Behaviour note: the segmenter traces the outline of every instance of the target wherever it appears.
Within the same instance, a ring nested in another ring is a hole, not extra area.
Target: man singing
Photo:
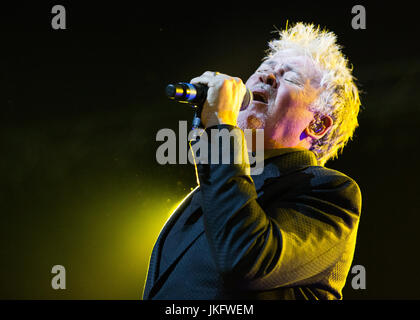
[[[143,299],[342,299],[342,290],[352,262],[361,208],[361,193],[355,181],[340,172],[323,167],[327,160],[336,157],[351,137],[358,124],[357,119],[360,103],[358,92],[347,60],[341,52],[333,33],[303,23],[299,23],[279,33],[279,39],[270,41],[267,55],[257,70],[249,78],[245,85],[253,92],[253,102],[243,111],[240,105],[246,89],[240,79],[216,72],[207,72],[191,81],[194,85],[200,83],[209,86],[207,98],[202,111],[202,122],[206,130],[228,130],[238,137],[232,147],[248,152],[243,133],[244,129],[264,129],[264,172],[258,175],[251,176],[249,164],[197,163],[199,186],[189,194],[175,211],[161,232],[152,253]],[[209,138],[210,145],[220,143]]]

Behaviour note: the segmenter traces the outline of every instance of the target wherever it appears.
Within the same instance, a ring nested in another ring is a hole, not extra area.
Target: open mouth
[[[253,92],[253,101],[262,102],[262,103],[267,104],[267,98],[263,93],[259,92]]]

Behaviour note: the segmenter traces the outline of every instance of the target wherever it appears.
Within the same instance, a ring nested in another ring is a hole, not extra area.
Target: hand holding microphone
[[[216,72],[207,71],[202,75],[191,80],[191,84],[183,83],[175,85],[169,85],[165,93],[170,97],[178,101],[193,104],[198,104],[202,103],[201,121],[205,128],[219,124],[227,124],[236,126],[238,114],[241,109],[245,109],[250,103],[252,99],[252,94],[250,90],[246,88],[241,79]]]

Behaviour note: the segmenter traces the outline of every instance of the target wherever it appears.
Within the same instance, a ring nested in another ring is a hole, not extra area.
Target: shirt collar
[[[306,149],[300,148],[280,148],[278,149],[270,149],[264,150],[264,166],[270,163],[272,163],[276,165],[280,171],[290,170],[291,169],[306,166],[315,166],[319,165],[315,155],[312,151]]]

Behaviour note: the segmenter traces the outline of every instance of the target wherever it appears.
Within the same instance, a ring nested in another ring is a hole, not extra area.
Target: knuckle
[[[231,84],[231,83],[230,79],[224,78],[220,80],[220,84],[222,88],[226,88],[230,86]]]
[[[236,83],[236,84],[241,85],[243,84],[243,82],[241,78],[236,77],[234,78]]]

